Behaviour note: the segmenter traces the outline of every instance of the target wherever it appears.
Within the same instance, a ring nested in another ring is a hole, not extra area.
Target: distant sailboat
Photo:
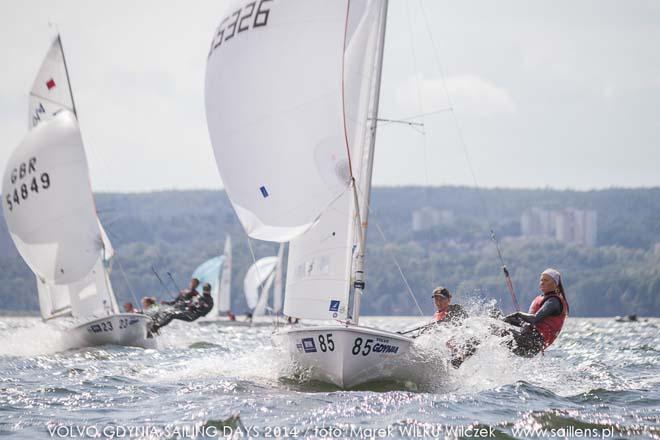
[[[282,309],[282,285],[281,281],[282,275],[283,244],[281,244],[277,256],[267,257],[262,258],[253,263],[248,270],[244,279],[244,291],[248,307],[251,311],[253,317],[264,316],[269,309],[273,314],[279,314]],[[272,289],[272,303],[271,307],[267,306],[271,291]]]
[[[212,145],[227,194],[246,233],[254,239],[290,243],[284,307],[285,315],[313,320],[335,320],[338,324],[278,329],[273,340],[288,352],[294,362],[310,371],[312,378],[348,388],[368,381],[387,378],[395,374],[394,364],[409,350],[412,339],[394,332],[359,326],[361,296],[364,289],[364,257],[387,8],[387,0],[312,1],[307,0],[261,1],[257,4],[230,0],[213,38],[207,64],[206,83],[206,114]]]
[[[192,277],[200,280],[200,286],[208,282],[211,286],[211,293],[214,300],[214,305],[212,310],[204,317],[197,320],[201,324],[208,324],[212,323],[233,325],[237,321],[229,319],[228,314],[231,313],[231,283],[232,261],[232,253],[231,236],[226,237],[223,255],[212,258],[203,263],[193,272]]]
[[[88,346],[112,343],[121,345],[154,346],[154,339],[147,336],[147,316],[139,314],[120,312],[109,278],[109,263],[114,251],[97,215],[90,183],[87,162],[60,37],[55,38],[30,91],[29,132],[9,157],[2,184],[4,218],[17,249],[36,277],[42,320],[59,322],[67,332],[69,345]]]

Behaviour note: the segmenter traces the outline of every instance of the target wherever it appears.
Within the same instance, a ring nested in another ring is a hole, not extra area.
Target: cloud
[[[446,83],[447,90],[455,108],[460,111],[483,116],[488,116],[500,114],[510,114],[516,112],[516,105],[513,99],[505,89],[498,87],[491,82],[472,74],[467,74],[447,78]],[[402,111],[407,114],[415,114],[440,110],[450,106],[441,79],[425,79],[420,74],[408,78],[397,87],[396,96]],[[422,102],[421,111],[418,96],[418,87]]]

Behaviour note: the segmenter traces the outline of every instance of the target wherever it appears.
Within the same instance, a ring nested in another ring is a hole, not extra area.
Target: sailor
[[[189,288],[184,290],[180,291],[178,295],[174,300],[170,301],[161,301],[161,304],[170,305],[176,308],[180,309],[184,309],[199,296],[199,292],[196,290],[199,285],[200,281],[196,278],[192,278],[189,284]]]
[[[436,308],[436,310],[433,316],[433,321],[436,323],[453,322],[457,322],[467,317],[468,316],[463,307],[457,304],[450,304],[452,296],[447,288],[439,286],[434,289],[432,297]]]
[[[208,282],[203,285],[203,295],[199,299],[198,303],[194,311],[198,314],[197,319],[206,315],[212,310],[214,302],[211,293],[211,286]]]
[[[130,302],[128,302],[123,304],[123,309],[125,313],[134,313],[136,312],[132,303]]]
[[[227,316],[230,322],[231,321],[236,321],[236,317],[230,309],[228,312],[227,310]]]
[[[143,297],[141,300],[141,305],[142,309],[137,312],[149,315],[150,316],[154,315],[159,312],[159,308],[155,297]]]
[[[200,298],[199,294],[189,296],[190,300],[186,300],[184,296],[182,301],[175,300],[173,308],[159,313],[152,317],[152,323],[149,330],[153,333],[157,332],[159,329],[167,325],[173,320],[179,320],[187,322],[192,322],[203,316],[207,315],[213,307],[213,299],[211,295],[211,284],[205,283],[203,287],[203,294]],[[197,279],[197,284],[200,282]]]
[[[516,312],[505,317],[503,321],[520,328],[520,330],[510,329],[503,334],[511,333],[515,342],[515,347],[509,346],[516,355],[532,357],[552,344],[560,333],[569,311],[569,308],[562,283],[561,274],[555,269],[549,268],[541,273],[539,284],[540,294],[531,303],[528,313]]]

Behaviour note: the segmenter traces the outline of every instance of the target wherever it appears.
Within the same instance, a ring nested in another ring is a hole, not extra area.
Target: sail
[[[214,300],[214,304],[212,309],[207,316],[211,317],[215,317],[219,315],[218,309],[219,305],[219,301],[218,301],[220,289],[220,275],[223,265],[225,257],[223,256],[217,256],[204,262],[195,269],[192,275],[192,278],[196,278],[200,281],[200,285],[207,283],[211,285],[211,295]]]
[[[19,252],[35,275],[50,284],[68,284],[84,278],[102,255],[102,239],[89,180],[88,167],[78,124],[73,114],[63,110],[54,118],[41,124],[29,132],[10,157],[4,174],[2,187],[4,216],[11,236]]]
[[[63,316],[73,316],[77,318],[91,318],[103,316],[113,313],[118,313],[119,309],[108,277],[103,264],[103,260],[99,258],[90,273],[81,279],[70,284],[56,285],[37,278],[38,291],[42,319],[47,320]]]
[[[351,1],[348,15],[344,75],[346,120],[352,167],[360,208],[360,219],[356,213],[354,195],[348,192],[332,203],[319,220],[310,230],[290,242],[284,313],[289,316],[313,319],[347,319],[349,311],[349,300],[354,262],[359,244],[359,227],[366,228],[373,156],[372,139],[375,130],[378,90],[378,74],[382,60],[380,54],[383,40],[387,3],[382,1]]]
[[[265,291],[263,288],[270,278],[272,284],[272,276],[277,263],[277,257],[265,257],[258,260],[253,264],[249,268],[244,279],[244,291],[247,304],[250,309],[255,309],[258,303],[260,294],[260,290]]]
[[[277,314],[281,312],[282,308],[282,291],[283,287],[282,283],[283,279],[283,266],[284,244],[280,244],[277,257],[277,264],[275,269],[273,289],[273,312]]]
[[[41,316],[43,320],[47,320],[59,317],[72,315],[71,303],[68,285],[59,285],[49,284],[44,280],[36,276],[38,294]]]
[[[333,201],[346,192],[350,182],[344,112],[342,74],[348,1],[290,0],[283,2],[264,1],[248,3],[241,1],[226,1],[225,12],[213,36],[207,64],[205,90],[207,122],[217,164],[225,188],[242,226],[250,237],[263,240],[286,242],[308,230]]]
[[[224,250],[224,259],[222,269],[222,273],[220,281],[220,286],[219,297],[217,301],[219,312],[226,312],[231,310],[231,282],[232,258],[231,237],[227,235]]]
[[[275,277],[275,271],[272,271],[268,277],[261,287],[261,292],[258,299],[257,303],[253,310],[253,316],[264,316],[268,307],[268,301],[270,294],[270,290],[273,285]]]
[[[50,119],[60,111],[65,110],[75,113],[74,105],[64,58],[60,37],[58,36],[54,40],[38,72],[31,89],[29,99],[29,113],[28,127],[31,129],[38,125],[39,123]]]

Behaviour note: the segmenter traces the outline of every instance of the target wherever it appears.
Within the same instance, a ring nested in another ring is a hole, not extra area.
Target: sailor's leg
[[[192,311],[186,311],[184,312],[180,312],[176,314],[173,319],[181,320],[183,321],[190,322],[196,320],[199,316],[196,312]]]
[[[509,344],[509,347],[515,355],[526,357],[532,357],[542,351],[543,347],[543,340],[536,330],[533,329],[520,332],[515,330],[511,330],[514,344]]]

